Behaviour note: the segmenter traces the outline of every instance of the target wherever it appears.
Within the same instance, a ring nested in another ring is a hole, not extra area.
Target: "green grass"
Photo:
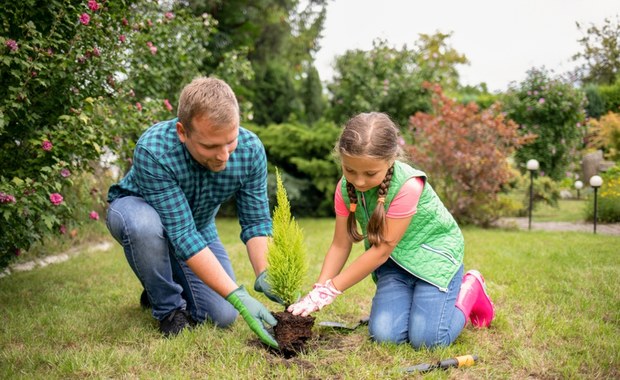
[[[347,379],[404,378],[399,368],[468,353],[480,355],[480,363],[470,368],[431,372],[426,378],[436,379],[459,378],[521,379],[526,378],[620,378],[620,274],[619,237],[578,233],[508,231],[467,228],[465,267],[481,269],[497,309],[497,317],[490,329],[477,330],[467,327],[453,345],[445,349],[416,351],[407,345],[381,345],[370,342],[365,328],[346,334],[315,328],[316,336],[306,353],[291,359],[284,359],[265,350],[240,318],[231,329],[222,330],[206,324],[172,339],[161,339],[150,313],[139,307],[140,285],[131,272],[119,245],[105,252],[84,252],[68,261],[27,272],[19,272],[0,279],[0,378],[46,379],[85,378],[153,378],[284,379],[299,378],[322,379]],[[375,285],[367,278],[316,315],[317,319],[351,322],[368,313]],[[300,219],[309,250],[309,275],[304,284],[308,290],[319,273],[325,251],[331,241],[333,222],[328,220]],[[243,246],[238,240],[239,228],[235,220],[220,220],[217,225],[235,266],[238,281],[251,289],[254,277]],[[281,308],[260,295],[256,296],[274,312]],[[353,256],[361,253],[357,247]]]
[[[587,200],[581,199],[580,200],[572,199],[570,200],[559,200],[558,207],[553,207],[546,204],[539,204],[534,208],[532,217],[539,222],[583,222],[586,218],[586,204]]]

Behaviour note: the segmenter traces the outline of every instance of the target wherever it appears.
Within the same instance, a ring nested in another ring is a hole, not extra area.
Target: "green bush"
[[[603,184],[599,190],[597,196],[597,221],[604,223],[616,223],[620,222],[620,166],[616,166],[601,175],[603,179]],[[594,208],[593,193],[590,193],[588,205],[586,212],[587,219],[593,222],[594,214]]]
[[[283,172],[283,176],[291,176],[287,180],[291,193],[290,201],[292,210],[299,216],[325,216],[333,214],[333,195],[337,182],[341,175],[339,166],[333,156],[333,148],[340,132],[339,128],[333,123],[322,120],[310,126],[295,123],[281,124],[274,124],[264,127],[245,125],[259,136],[265,147],[270,165],[279,167]]]
[[[593,84],[588,84],[584,89],[588,102],[586,108],[587,115],[591,118],[598,118],[605,113],[605,102],[602,96],[598,87]]]
[[[614,84],[610,85],[603,85],[599,87],[599,91],[602,99],[605,105],[605,112],[603,113],[609,112],[620,113],[620,80],[617,80]]]

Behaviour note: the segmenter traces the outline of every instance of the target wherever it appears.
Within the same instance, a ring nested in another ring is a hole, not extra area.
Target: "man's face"
[[[177,131],[180,141],[184,143],[191,156],[199,163],[206,168],[214,172],[218,172],[224,170],[231,153],[236,149],[238,142],[239,127],[237,122],[233,125],[224,127],[214,125],[206,116],[197,116],[192,121],[193,128],[191,132],[179,122],[176,123]]]

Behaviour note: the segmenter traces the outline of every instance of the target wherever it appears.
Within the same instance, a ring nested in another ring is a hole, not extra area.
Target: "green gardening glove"
[[[263,270],[256,279],[254,285],[254,289],[255,291],[264,293],[269,299],[282,305],[284,305],[284,301],[276,295],[272,293],[271,289],[271,285],[267,282],[267,270]]]
[[[273,326],[277,324],[277,321],[265,307],[259,302],[248,294],[248,293],[244,286],[242,285],[227,296],[226,300],[232,304],[239,312],[251,329],[260,339],[264,343],[274,348],[278,348],[278,344],[265,328],[264,323]]]

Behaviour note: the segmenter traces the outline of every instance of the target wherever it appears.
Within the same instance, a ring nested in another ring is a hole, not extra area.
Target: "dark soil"
[[[278,343],[280,351],[285,357],[292,357],[304,351],[307,342],[312,336],[312,330],[315,320],[314,316],[296,316],[286,311],[282,312],[272,313],[278,322],[274,329],[274,335],[275,339]]]

